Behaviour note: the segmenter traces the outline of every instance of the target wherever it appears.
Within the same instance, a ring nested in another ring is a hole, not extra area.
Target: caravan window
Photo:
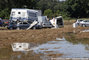
[[[29,12],[29,16],[32,17],[37,17],[36,14],[36,13]]]
[[[21,14],[21,12],[18,12],[18,14]]]
[[[15,14],[15,12],[11,12],[13,13],[10,15],[14,16]]]

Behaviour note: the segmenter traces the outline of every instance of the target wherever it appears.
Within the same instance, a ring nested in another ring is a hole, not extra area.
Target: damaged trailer
[[[13,8],[11,11],[10,18],[10,22],[8,28],[9,29],[15,29],[19,28],[19,29],[24,26],[27,27],[24,29],[30,29],[35,27],[39,28],[37,27],[41,27],[37,25],[38,21],[36,20],[38,20],[38,16],[41,16],[42,12],[41,14],[41,10],[37,10],[29,9],[25,9]],[[34,20],[36,23],[34,25]],[[12,25],[12,23],[13,23],[13,24]],[[23,24],[24,23],[26,24]]]
[[[52,28],[53,27],[58,28],[64,25],[63,22],[62,16],[56,17],[55,19],[49,20],[48,21],[47,16],[42,16],[41,10],[37,10],[27,9],[21,9],[15,8],[11,10],[10,19],[10,20],[9,24],[8,29],[23,29],[21,28],[29,30],[30,29],[44,28]],[[23,25],[23,23],[24,23],[24,24]]]
[[[54,18],[51,20],[50,21],[54,28],[57,28],[64,27],[64,24],[62,16],[57,16],[59,17]]]
[[[31,21],[39,19],[36,17],[41,16],[42,12],[41,14],[41,10],[37,10],[29,9],[24,9],[14,8],[11,10],[10,19],[12,21],[18,21],[16,20],[25,21]]]

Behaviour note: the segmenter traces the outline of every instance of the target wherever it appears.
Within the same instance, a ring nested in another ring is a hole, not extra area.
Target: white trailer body
[[[17,21],[17,19],[23,21],[35,20],[39,19],[36,17],[41,16],[41,10],[37,10],[27,9],[21,9],[15,8],[11,10],[10,19],[10,20],[15,21]]]
[[[54,27],[55,28],[63,27],[64,25],[62,16],[58,16],[60,17],[52,18],[54,19],[50,20],[51,23]]]

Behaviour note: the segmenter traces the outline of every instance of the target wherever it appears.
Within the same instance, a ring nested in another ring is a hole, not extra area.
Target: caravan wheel
[[[86,27],[85,23],[84,25],[83,23],[82,27]]]

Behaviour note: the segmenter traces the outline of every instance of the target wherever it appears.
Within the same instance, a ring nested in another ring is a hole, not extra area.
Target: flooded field
[[[50,41],[44,44],[39,45],[34,47],[33,49],[32,47],[32,51],[24,52],[26,51],[20,52],[13,52],[11,48],[0,48],[0,59],[2,60],[6,60],[4,59],[9,60],[30,60],[28,59],[35,60],[50,60],[52,58],[89,58],[89,45],[86,43],[84,44],[80,42],[77,42],[77,44],[74,43],[69,41],[70,40],[66,40],[66,38],[62,40],[60,40]],[[87,42],[89,42],[88,40]]]
[[[87,26],[86,28],[84,27],[80,28],[82,27],[79,27],[74,29],[73,30],[72,25],[65,25],[65,27],[64,28],[54,29],[48,29],[32,30],[27,30],[29,31],[25,30],[0,30],[0,60],[56,60],[57,58],[89,58],[89,34],[88,29],[89,29]],[[17,52],[13,52],[11,45],[11,44],[16,43],[20,43],[18,42],[23,43],[27,43],[34,44],[34,46],[35,47],[31,48],[31,51]],[[62,59],[58,59],[60,60]],[[68,59],[70,60],[72,59]],[[84,60],[86,59],[82,59]]]

